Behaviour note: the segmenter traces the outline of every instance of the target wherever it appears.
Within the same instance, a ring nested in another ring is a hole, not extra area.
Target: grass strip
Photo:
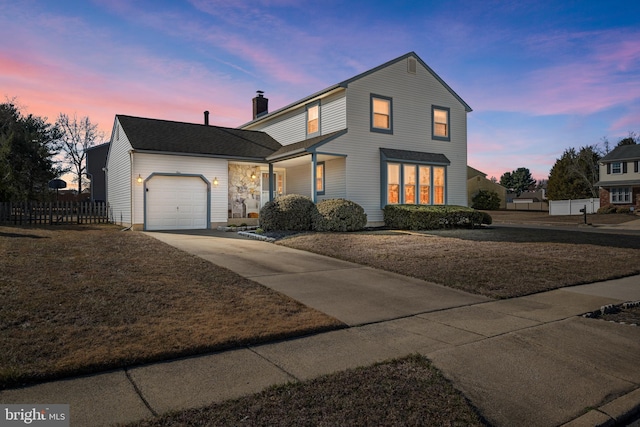
[[[474,408],[425,357],[418,355],[410,356],[365,367],[345,371],[302,382],[271,387],[260,393],[211,405],[203,408],[172,412],[155,419],[146,420],[126,425],[130,427],[212,426],[299,426],[303,425],[326,426],[436,426],[482,426],[486,424]]]

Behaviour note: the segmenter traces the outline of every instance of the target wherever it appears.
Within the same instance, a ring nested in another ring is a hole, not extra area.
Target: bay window
[[[419,190],[420,197],[419,204],[431,204],[431,166],[419,166],[420,188],[420,192]]]
[[[387,166],[387,204],[396,204],[400,203],[399,193],[400,183],[400,164],[395,164],[389,163]]]
[[[446,175],[444,166],[426,165],[407,163],[392,163],[390,162],[386,164],[386,204],[408,204],[441,205],[445,204],[446,200],[446,192],[445,187]]]
[[[403,167],[404,169],[403,173],[404,191],[404,204],[416,204],[416,165],[406,165],[406,163]]]

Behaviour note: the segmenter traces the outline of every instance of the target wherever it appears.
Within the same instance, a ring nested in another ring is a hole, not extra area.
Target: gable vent
[[[416,74],[417,66],[417,62],[415,58],[411,57],[407,58],[407,69],[408,73],[412,74]]]

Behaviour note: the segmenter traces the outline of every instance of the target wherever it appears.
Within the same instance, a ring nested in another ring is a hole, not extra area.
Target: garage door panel
[[[207,229],[207,185],[200,177],[169,176],[154,176],[147,182],[146,205],[146,230],[196,229]]]

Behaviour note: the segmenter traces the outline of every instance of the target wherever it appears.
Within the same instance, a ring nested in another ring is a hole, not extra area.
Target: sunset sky
[[[600,143],[605,136],[614,144],[633,131],[640,133],[640,1],[634,0],[428,1],[187,0],[87,0],[83,1],[0,0],[0,94],[4,100],[15,98],[23,113],[45,116],[53,123],[59,113],[90,117],[109,138],[115,115],[120,114],[201,123],[204,109],[211,111],[210,123],[234,128],[251,120],[251,100],[257,90],[264,90],[271,111],[413,50],[475,110],[468,115],[468,164],[498,179],[504,172],[527,166],[536,179],[546,178],[557,157],[567,148]]]

